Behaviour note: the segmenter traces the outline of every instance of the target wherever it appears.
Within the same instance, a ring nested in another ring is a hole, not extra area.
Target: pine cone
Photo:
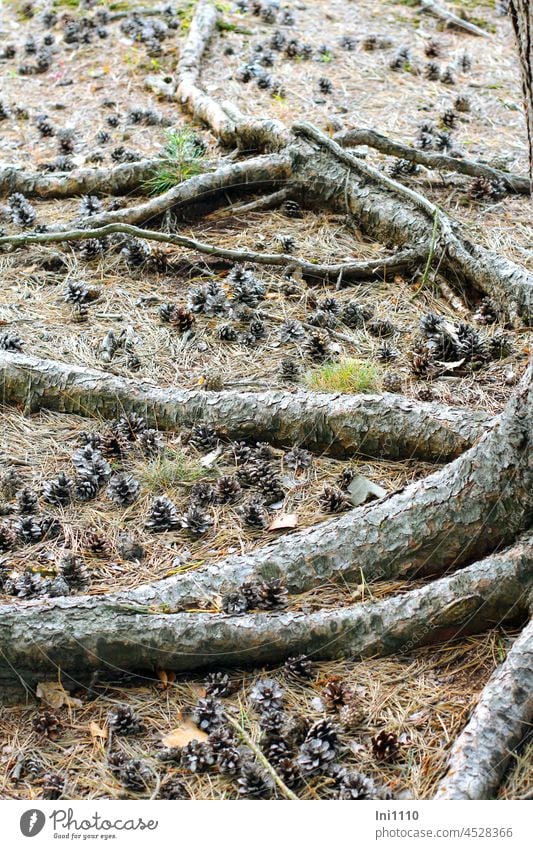
[[[89,578],[86,566],[82,558],[69,552],[60,561],[58,571],[59,575],[67,584],[70,590],[83,590],[89,583]]]
[[[365,717],[365,715],[360,704],[353,699],[351,699],[341,706],[339,712],[339,719],[343,727],[347,729],[351,729],[360,726]]]
[[[288,320],[281,325],[279,332],[279,338],[282,343],[299,342],[305,337],[305,330],[301,322],[294,320]],[[294,362],[293,359],[287,362]]]
[[[324,739],[312,738],[305,741],[300,748],[300,752],[296,761],[303,773],[308,773],[318,772],[324,769],[329,762],[335,758],[336,754],[336,750]]]
[[[118,771],[118,776],[120,781],[126,788],[135,792],[140,792],[148,789],[153,781],[153,774],[148,765],[139,759],[132,758],[124,762]]]
[[[392,322],[386,319],[380,319],[376,318],[368,322],[367,327],[368,332],[373,336],[381,338],[389,337],[395,334],[396,328]]]
[[[122,433],[109,430],[102,435],[99,448],[104,457],[109,458],[124,458],[128,450],[128,441]]]
[[[139,495],[140,486],[138,481],[131,475],[124,473],[119,473],[112,477],[107,489],[107,494],[111,501],[123,507],[129,506],[135,502]]]
[[[273,739],[267,737],[262,746],[263,749],[269,763],[275,766],[282,760],[286,758],[290,755],[290,746],[282,739],[278,737]]]
[[[181,749],[181,761],[183,767],[192,773],[199,773],[208,770],[215,762],[215,755],[209,743],[192,740]]]
[[[59,774],[46,773],[43,778],[42,783],[43,799],[54,800],[60,799],[65,792],[66,780],[64,777]]]
[[[354,772],[344,772],[341,777],[339,783],[339,790],[337,798],[340,800],[369,800],[378,798],[375,784],[370,778],[360,773]]]
[[[240,484],[236,478],[231,476],[224,476],[218,480],[216,486],[216,499],[219,503],[223,504],[235,501],[241,493],[241,488]]]
[[[379,348],[377,352],[377,357],[379,361],[383,363],[387,363],[392,361],[398,357],[398,351],[394,347],[387,343],[383,343]]]
[[[10,550],[16,546],[17,535],[13,527],[7,522],[3,522],[0,526],[0,552],[5,552]]]
[[[347,494],[337,487],[326,485],[323,489],[318,498],[320,509],[324,512],[332,513],[339,512],[350,509],[353,506]]]
[[[254,497],[250,499],[240,508],[239,513],[244,523],[245,524],[251,527],[262,529],[268,526],[269,518],[263,500],[257,497]]]
[[[197,504],[195,505],[205,506],[213,503],[216,499],[216,492],[214,487],[210,483],[203,481],[199,482],[195,483],[191,489],[189,499],[191,505]]]
[[[223,706],[214,698],[209,696],[199,700],[192,714],[192,718],[196,725],[203,731],[210,732],[221,725],[225,718],[225,714]]]
[[[352,329],[357,329],[362,328],[369,319],[371,319],[373,312],[372,308],[360,305],[356,301],[350,300],[344,304],[341,313],[341,320],[346,326]]]
[[[182,333],[184,333],[191,328],[195,321],[193,313],[182,306],[174,308],[168,320],[172,327]]]
[[[175,504],[166,496],[164,495],[154,499],[151,505],[148,518],[145,523],[146,529],[153,533],[177,530],[181,525]]]
[[[376,736],[371,738],[372,750],[374,756],[376,760],[388,763],[394,762],[398,759],[400,752],[400,745],[396,734],[383,730]]]
[[[248,797],[263,797],[268,795],[272,792],[273,786],[270,778],[258,765],[253,762],[247,762],[242,765],[240,776],[237,781],[239,794]]]
[[[187,513],[182,516],[181,523],[182,527],[188,530],[189,533],[194,536],[200,536],[206,533],[213,522],[212,517],[198,506],[194,505],[189,507]]]
[[[293,448],[293,449],[285,454],[283,458],[283,463],[289,468],[293,468],[296,472],[311,467],[313,460],[313,456],[309,451],[296,447]]]
[[[61,724],[56,715],[48,711],[44,711],[33,720],[33,728],[36,733],[46,737],[54,741],[58,739],[61,729]]]
[[[152,457],[156,456],[162,452],[164,448],[164,439],[161,433],[155,429],[151,428],[147,428],[143,431],[142,431],[138,438],[139,445],[145,457]]]
[[[280,364],[280,375],[281,379],[287,381],[291,381],[297,378],[300,372],[298,364],[294,360],[288,359],[283,359]]]
[[[216,761],[219,771],[223,774],[236,775],[242,767],[242,763],[243,759],[241,750],[234,746],[227,746],[229,747],[222,748],[217,755]]]
[[[84,546],[96,555],[107,556],[110,552],[111,548],[110,543],[102,533],[96,528],[89,528],[83,539]]]
[[[327,335],[319,331],[317,331],[310,334],[305,345],[305,352],[311,359],[317,362],[321,362],[329,358],[330,350],[329,339]]]
[[[262,712],[277,710],[281,707],[284,695],[283,690],[276,680],[272,679],[264,679],[258,681],[253,687],[250,692],[250,699],[258,710]]]
[[[133,412],[127,415],[121,416],[113,428],[116,433],[122,436],[129,441],[136,441],[147,428],[145,418]]]
[[[90,445],[86,445],[75,452],[72,458],[72,462],[81,478],[95,478],[101,486],[111,477],[112,470],[110,466],[104,458],[99,450],[95,449]]]
[[[123,735],[132,735],[140,733],[144,730],[141,722],[131,707],[127,705],[119,705],[109,714],[109,723],[116,734]]]
[[[350,697],[350,692],[345,683],[333,679],[328,682],[324,688],[322,694],[322,699],[328,710],[334,711],[339,709],[346,704]]]
[[[300,204],[293,200],[289,199],[284,202],[282,206],[282,210],[285,215],[290,218],[302,218],[303,216],[302,210]]]
[[[198,424],[193,427],[190,435],[189,442],[197,448],[213,448],[218,444],[219,438],[217,431],[211,425],[205,424]]]
[[[232,691],[231,681],[228,674],[221,672],[211,672],[206,676],[205,683],[205,690],[209,696],[218,697],[222,697],[230,695]]]
[[[64,506],[70,503],[72,499],[74,490],[74,483],[72,479],[67,476],[65,472],[60,472],[57,478],[49,481],[44,484],[42,492],[45,501],[56,506]]]
[[[305,655],[300,655],[300,656],[288,658],[284,665],[284,668],[286,672],[292,675],[306,679],[309,679],[313,677],[312,663]]]
[[[277,609],[285,606],[287,602],[288,591],[279,579],[270,581],[265,581],[258,584],[253,587],[253,592],[255,596],[255,607],[266,610]]]
[[[402,389],[402,379],[400,374],[393,372],[386,372],[383,376],[383,387],[385,391],[393,393],[401,393]]]
[[[92,476],[86,476],[78,478],[75,484],[75,494],[77,499],[83,502],[89,501],[97,497],[100,489],[100,485],[98,479]]]
[[[227,593],[222,599],[221,604],[222,611],[229,615],[237,615],[246,613],[249,609],[249,603],[247,597],[241,592]]]
[[[33,514],[37,511],[38,503],[38,497],[36,493],[28,488],[24,488],[17,493],[17,504],[18,512],[24,515]]]
[[[209,735],[209,744],[214,752],[217,754],[227,748],[235,746],[235,736],[231,727],[222,725],[215,728]]]
[[[160,800],[182,800],[190,798],[186,784],[178,778],[170,776],[166,781],[162,782],[158,797]]]

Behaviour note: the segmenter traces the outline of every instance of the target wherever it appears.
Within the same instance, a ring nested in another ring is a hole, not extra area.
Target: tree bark
[[[416,458],[443,462],[457,457],[474,444],[494,421],[487,413],[415,401],[390,393],[362,395],[339,395],[323,393],[270,391],[255,393],[166,389],[99,371],[60,362],[0,351],[0,378],[4,403],[23,405],[26,412],[34,412],[42,408],[111,420],[124,412],[135,412],[146,418],[148,424],[164,430],[187,428],[199,422],[209,423],[233,439],[265,440],[279,447],[299,445],[340,458],[350,457],[357,454],[393,459]]]
[[[495,795],[511,758],[511,754],[531,726],[533,719],[533,621],[531,621],[513,644],[504,663],[498,668],[489,681],[467,725],[453,745],[447,773],[439,785],[435,799],[469,800],[488,799]]]
[[[160,157],[131,163],[123,163],[110,168],[89,168],[79,169],[71,172],[50,174],[28,173],[12,166],[0,167],[0,196],[20,192],[29,197],[35,197],[43,199],[62,198],[86,194],[95,194],[118,195],[131,193],[140,188],[142,184],[152,176],[155,170],[161,163]]]
[[[529,149],[530,175],[533,181],[533,7],[530,0],[509,0],[510,15],[515,33],[519,57],[526,115]]]
[[[214,666],[236,666],[277,662],[302,653],[315,660],[385,656],[499,624],[503,619],[522,617],[530,610],[533,581],[533,541],[530,533],[508,550],[422,588],[383,600],[310,614],[286,612],[249,614],[236,616],[212,613],[161,613],[152,607],[143,607],[116,596],[56,599],[36,605],[22,602],[0,608],[0,682],[14,682],[14,670],[29,686],[60,668],[63,676],[87,676],[91,670],[108,666],[125,670],[174,669],[179,671]]]

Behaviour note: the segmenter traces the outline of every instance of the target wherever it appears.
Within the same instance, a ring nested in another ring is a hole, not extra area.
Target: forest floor
[[[228,270],[169,246],[151,266],[134,267],[121,252],[105,252],[89,260],[75,244],[0,253],[0,326],[21,336],[24,353],[101,369],[164,386],[252,390],[301,386],[330,390],[379,392],[392,384],[404,395],[499,413],[527,362],[531,338],[498,322],[477,326],[489,337],[503,330],[511,342],[509,355],[473,372],[426,379],[413,373],[410,360],[422,317],[428,312],[477,324],[471,311],[460,316],[435,280],[398,276],[336,291],[333,285],[310,286],[296,277],[288,281],[274,268],[257,269],[267,294],[259,308],[266,332],[250,344],[244,322],[233,342],[218,338],[224,318],[196,315],[192,330],[182,335],[160,319],[159,308],[168,302],[186,305],[189,290],[214,278],[225,284]],[[311,1],[281,4],[294,11],[294,26],[268,24],[232,3],[222,4],[225,27],[207,55],[201,82],[209,93],[232,100],[247,113],[270,115],[286,123],[305,118],[327,132],[366,126],[411,145],[425,122],[450,133],[452,147],[475,159],[523,174],[528,166],[518,70],[510,22],[488,2],[449,2],[497,37],[489,42],[443,25],[404,2]],[[173,74],[191,12],[191,4],[177,5],[179,28],[169,31],[158,56],[120,30],[125,18],[105,23],[106,37],[93,36],[89,44],[64,43],[64,17],[94,16],[102,8],[132,13],[145,3],[85,4],[53,2],[59,22],[45,29],[39,2],[29,17],[22,3],[4,2],[0,42],[16,46],[15,58],[0,60],[1,99],[11,115],[0,123],[0,158],[33,172],[58,156],[58,135],[42,136],[35,121],[44,112],[56,130],[73,129],[73,164],[113,166],[123,148],[145,157],[156,155],[186,121],[175,103],[156,98],[146,85],[147,75]],[[131,587],[262,545],[277,535],[325,520],[318,497],[325,484],[333,484],[348,465],[391,493],[438,467],[415,459],[392,462],[360,457],[345,462],[317,455],[309,468],[296,472],[276,449],[272,461],[281,476],[285,497],[269,508],[269,521],[280,515],[282,528],[248,529],[239,517],[242,500],[212,507],[213,526],[197,540],[183,531],[155,536],[142,529],[152,497],[166,493],[184,513],[194,484],[237,472],[232,443],[222,435],[217,456],[187,440],[187,434],[167,433],[163,455],[149,458],[133,446],[119,465],[141,482],[140,499],[124,509],[110,503],[104,492],[95,500],[46,510],[60,519],[64,534],[59,539],[21,546],[3,560],[4,569],[53,574],[65,548],[84,557],[90,576],[89,593]],[[504,627],[385,659],[313,664],[310,680],[300,680],[283,668],[232,672],[233,692],[224,702],[235,706],[254,740],[260,736],[250,691],[256,681],[271,676],[282,684],[287,713],[313,723],[327,712],[323,689],[332,681],[343,681],[360,707],[360,720],[341,732],[344,765],[369,775],[398,798],[430,798],[444,770],[448,747],[459,732],[489,675],[503,658],[515,632]],[[38,734],[33,721],[48,705],[29,696],[26,704],[0,706],[0,797],[36,799],[43,795],[42,772],[65,777],[65,799],[134,798],[160,794],[170,779],[179,778],[184,797],[207,799],[238,798],[235,779],[210,771],[196,775],[158,760],[163,739],[205,692],[203,676],[133,676],[116,669],[97,679],[90,689],[62,681],[74,700],[55,709],[62,727],[55,740]],[[385,256],[391,248],[371,241],[347,215],[308,211],[293,219],[280,210],[240,215],[222,207],[201,220],[180,223],[178,232],[223,246],[278,250],[281,236],[293,238],[298,255],[324,262]],[[533,270],[530,200],[524,195],[471,199],[469,178],[421,170],[407,180],[464,225],[471,238]],[[15,468],[20,486],[36,491],[61,471],[73,472],[71,458],[85,431],[106,429],[106,424],[45,411],[28,417],[8,406],[0,411],[2,477]],[[370,308],[374,319],[393,322],[385,340],[370,322],[358,329],[338,328],[353,341],[332,337],[332,356],[351,360],[343,383],[336,385],[324,366],[310,360],[303,343],[280,341],[279,326],[290,319],[306,322],[318,303],[328,297]],[[239,69],[259,46],[265,51],[276,28],[312,46],[312,58],[302,62],[276,52],[272,76],[283,84],[284,96],[238,80]],[[407,591],[422,582],[398,580],[372,585],[327,583],[288,602],[290,609],[310,610]],[[109,768],[107,756],[109,747],[147,763],[152,776],[138,792],[126,789]],[[533,745],[525,745],[500,791],[501,798],[521,798],[531,791]],[[80,199],[32,201],[40,225],[73,220],[78,213]],[[35,58],[24,50],[31,36],[40,44],[45,34],[54,36],[52,65],[46,73],[26,76],[18,69]],[[142,734],[109,737],[108,714],[119,705],[129,705],[144,723]],[[101,293],[82,322],[63,297],[69,281],[81,281]],[[400,757],[391,764],[374,760],[370,739],[383,729],[399,735]],[[321,776],[308,779],[297,791],[303,799],[332,798],[334,780]],[[129,336],[129,351],[119,351],[109,364],[102,361],[100,343],[109,331]],[[119,533],[134,529],[146,555],[133,563],[120,555]],[[32,754],[42,763],[41,777],[13,775],[18,762]],[[453,68],[453,82],[431,81],[423,71],[429,61]],[[212,134],[198,126],[207,161],[221,156]],[[108,543],[103,553],[87,548],[87,529],[95,529]],[[289,383],[280,372],[281,362],[289,357],[300,372]],[[131,110],[157,110],[157,123],[137,122]],[[397,72],[390,68],[391,59],[405,46],[410,57]],[[2,514],[12,513],[16,496],[5,485]],[[386,169],[393,162],[370,150],[368,160]],[[469,98],[469,112],[456,112],[457,96]],[[424,50],[434,39],[440,55],[429,59]],[[388,46],[367,50],[371,33]],[[9,233],[18,231],[6,214],[0,224]],[[383,363],[383,343],[393,348],[391,362]],[[331,92],[320,91],[320,77],[331,81]],[[342,46],[344,36],[354,37],[354,50]],[[126,206],[139,201],[133,194],[118,201]],[[454,128],[445,126],[448,111],[454,110]],[[216,610],[220,600],[210,599],[205,608]],[[177,226],[169,215],[165,227]]]

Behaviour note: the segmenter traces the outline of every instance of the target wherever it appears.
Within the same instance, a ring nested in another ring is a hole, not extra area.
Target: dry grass
[[[278,373],[281,360],[289,356],[300,364],[303,382],[312,365],[301,344],[281,344],[278,326],[286,319],[305,320],[320,298],[334,295],[341,305],[353,298],[396,325],[392,341],[400,356],[389,368],[401,377],[403,394],[415,396],[428,385],[411,374],[409,355],[422,313],[430,311],[456,317],[433,278],[422,289],[419,281],[399,276],[335,292],[334,286],[310,286],[297,278],[288,282],[278,268],[257,269],[268,294],[260,308],[267,334],[253,347],[218,340],[220,320],[198,316],[191,336],[181,336],[158,320],[160,303],[186,303],[188,288],[216,276],[224,285],[227,269],[212,269],[203,258],[172,249],[166,271],[128,268],[121,254],[110,252],[90,262],[82,261],[77,248],[64,246],[0,254],[0,321],[23,336],[27,353],[102,368],[97,345],[108,331],[130,330],[141,365],[137,377],[167,386],[196,387],[207,377],[219,375],[224,388],[285,387]],[[210,94],[233,100],[244,110],[273,116],[289,123],[302,117],[325,129],[367,125],[409,143],[423,120],[436,122],[458,94],[469,94],[473,109],[460,117],[453,139],[466,154],[524,172],[527,162],[520,89],[510,27],[485,3],[469,4],[469,12],[498,28],[498,50],[456,31],[440,31],[438,22],[405,4],[328,1],[297,9],[296,36],[318,49],[326,36],[333,60],[301,62],[278,57],[273,73],[285,83],[284,99],[236,81],[233,75],[257,43],[265,44],[273,30],[254,17],[224,12],[226,21],[254,31],[253,35],[227,30],[212,44],[202,79]],[[316,701],[328,679],[337,675],[354,689],[363,716],[360,726],[342,735],[345,763],[374,777],[401,797],[429,798],[444,769],[447,751],[492,670],[502,659],[513,635],[497,628],[488,633],[386,659],[316,664],[311,683],[297,682],[278,669],[268,671],[284,684],[287,711],[313,721],[323,713]],[[165,491],[184,512],[193,482],[236,472],[230,445],[210,469],[201,467],[202,454],[176,434],[167,434],[163,458],[148,461],[133,447],[123,465],[142,482],[140,499],[125,511],[112,506],[104,493],[90,504],[51,511],[61,518],[66,538],[16,550],[9,562],[13,569],[54,568],[66,544],[83,555],[90,569],[90,593],[129,587],[266,543],[273,534],[243,528],[235,505],[212,508],[214,523],[207,536],[195,541],[182,532],[152,537],[142,527],[152,496]],[[55,124],[76,127],[79,162],[89,164],[95,135],[112,111],[122,116],[109,144],[103,146],[104,164],[111,164],[109,151],[120,143],[150,157],[163,148],[167,138],[164,126],[128,125],[124,117],[130,108],[154,105],[142,82],[148,72],[172,73],[181,37],[166,40],[163,56],[150,60],[143,46],[125,42],[115,24],[107,41],[63,50],[50,73],[29,78],[12,73],[19,60],[1,65],[3,100],[29,108],[30,120],[3,121],[0,148],[3,158],[30,170],[56,155],[56,141],[38,136],[33,117],[45,108]],[[1,798],[39,798],[40,782],[13,782],[11,770],[21,754],[37,751],[48,771],[67,773],[69,798],[132,798],[107,769],[107,742],[90,736],[90,721],[105,729],[108,712],[117,703],[128,703],[141,715],[147,730],[137,738],[114,737],[113,750],[144,758],[163,779],[168,771],[156,758],[162,734],[176,726],[178,711],[192,706],[202,691],[202,677],[181,677],[165,690],[158,680],[115,673],[97,680],[91,690],[79,686],[80,708],[60,711],[63,730],[57,742],[37,738],[31,724],[39,708],[35,703],[0,708]],[[226,247],[275,250],[280,233],[295,238],[297,254],[319,261],[374,258],[391,252],[359,231],[356,220],[320,211],[305,211],[303,220],[288,219],[280,210],[243,216],[220,208],[199,223],[168,218],[164,225]],[[529,200],[522,196],[491,204],[470,202],[466,178],[420,173],[412,182],[466,225],[471,237],[532,268]],[[18,411],[2,410],[2,464],[15,464],[26,484],[37,488],[61,469],[71,470],[70,458],[82,430],[106,425],[46,412],[25,419]],[[499,411],[511,391],[503,377],[510,368],[520,374],[531,346],[527,334],[513,334],[514,354],[472,375],[435,380],[430,384],[435,400]],[[362,391],[380,378],[376,357],[380,342],[365,329],[338,328],[352,342],[334,340],[339,361],[314,371],[311,379],[330,391]],[[288,491],[281,510],[298,513],[300,529],[325,519],[317,505],[318,491],[336,478],[344,464],[317,456],[311,468],[297,477],[286,469],[280,451],[273,458]],[[327,583],[290,601],[291,609],[309,610],[389,595],[419,585],[396,581],[371,586]],[[432,82],[416,71],[425,65],[424,45],[431,36],[442,44],[442,66],[466,51],[472,56],[472,72],[459,75],[456,87]],[[429,464],[373,462],[354,457],[352,466],[391,492],[432,471]],[[64,286],[72,278],[102,288],[86,324],[78,324],[63,298]],[[235,783],[210,772],[201,776],[180,775],[191,798],[236,798]],[[257,718],[247,694],[260,672],[235,671],[236,693],[228,702],[258,740]],[[400,734],[403,756],[394,766],[376,765],[371,756],[369,738],[383,727]],[[500,797],[523,798],[531,791],[531,746],[520,752]],[[386,51],[342,50],[338,41],[346,32],[359,39],[372,32],[392,37],[394,45]],[[39,224],[75,218],[79,200],[35,202]],[[147,553],[141,564],[124,561],[117,552],[118,533],[134,529]],[[110,553],[99,558],[84,550],[83,534],[96,525],[110,541]],[[334,792],[327,779],[314,777],[298,791],[302,798],[327,798]],[[387,67],[396,48],[411,47],[410,71],[394,73]],[[39,30],[34,20],[13,31],[14,9],[5,11],[9,38],[21,45],[27,32]],[[156,105],[178,133],[185,124],[172,102]],[[67,266],[60,272],[44,271],[42,262],[59,251]],[[125,356],[119,353],[108,367],[117,374],[132,376]],[[210,133],[198,129],[210,159],[220,155]],[[333,94],[320,96],[316,82],[321,75],[331,78]],[[370,161],[386,166],[385,157],[369,151]]]

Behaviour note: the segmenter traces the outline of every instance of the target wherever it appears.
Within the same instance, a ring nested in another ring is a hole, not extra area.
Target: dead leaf
[[[185,719],[177,728],[171,731],[162,738],[163,743],[167,748],[182,747],[193,740],[203,742],[208,739],[208,734],[201,730],[193,723],[191,719]]]
[[[65,705],[70,708],[80,708],[83,706],[81,700],[71,697],[59,682],[42,682],[37,685],[36,693],[37,697],[41,699],[51,707],[57,709]]]
[[[353,506],[358,506],[369,500],[383,497],[387,494],[386,490],[362,475],[356,475],[348,487],[348,492]]]
[[[275,517],[274,517],[267,529],[269,531],[296,528],[298,524],[298,514],[294,513],[283,513]]]
[[[102,728],[94,721],[89,722],[89,728],[90,734],[93,739],[99,738],[105,740],[108,738],[108,732],[106,728]]]
[[[190,687],[194,694],[200,699],[200,698],[204,698],[207,696],[207,692],[204,686],[196,684],[191,684]]]
[[[201,466],[206,467],[206,468],[212,466],[223,452],[222,446],[218,446],[218,447],[203,457],[200,461]]]

